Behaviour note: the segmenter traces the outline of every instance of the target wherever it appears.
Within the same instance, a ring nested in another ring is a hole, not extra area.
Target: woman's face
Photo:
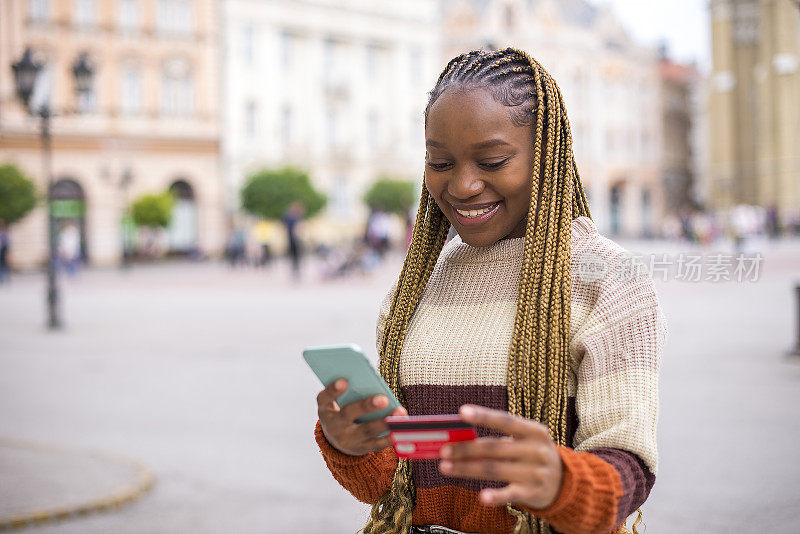
[[[440,95],[429,111],[425,128],[426,148],[425,186],[465,243],[479,247],[491,245],[504,238],[524,236],[531,195],[531,179],[534,157],[531,126],[518,126],[513,123],[507,107],[495,101],[489,90],[450,88]]]

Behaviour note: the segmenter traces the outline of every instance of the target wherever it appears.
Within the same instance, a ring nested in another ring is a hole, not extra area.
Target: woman
[[[383,395],[339,409],[334,400],[347,388],[342,379],[319,393],[316,439],[333,476],[357,498],[374,506],[364,533],[430,532],[433,524],[460,532],[609,532],[624,528],[624,520],[644,502],[654,482],[657,466],[655,438],[658,370],[667,328],[648,275],[625,276],[629,256],[616,244],[599,235],[590,217],[572,153],[572,141],[563,101],[553,78],[523,52],[511,48],[493,52],[475,51],[454,58],[443,71],[431,93],[425,116],[426,154],[425,184],[409,251],[397,283],[383,303],[378,322],[379,370],[403,405],[394,415],[460,413],[464,419],[479,426],[479,440],[446,446],[439,461],[399,461],[386,438],[377,437],[387,429],[382,420],[357,425],[355,418],[387,406]],[[451,224],[459,235],[444,246]]]

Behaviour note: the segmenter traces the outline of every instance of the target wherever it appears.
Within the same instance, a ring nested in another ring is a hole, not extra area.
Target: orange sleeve
[[[328,468],[339,484],[353,495],[358,500],[368,504],[373,504],[389,490],[397,466],[398,460],[392,447],[388,447],[382,450],[361,456],[353,456],[340,452],[329,443],[323,432],[319,420],[315,427],[315,438]]]
[[[547,509],[537,510],[522,506],[521,508],[546,521],[562,534],[583,534],[608,533],[616,531],[617,509],[622,493],[622,485],[619,474],[614,467],[594,454],[587,452],[577,452],[570,448],[559,446],[558,449],[564,469],[561,489],[555,501]]]

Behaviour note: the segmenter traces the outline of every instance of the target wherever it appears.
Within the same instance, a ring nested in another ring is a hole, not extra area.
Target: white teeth
[[[459,214],[465,217],[475,218],[488,212],[492,210],[496,206],[495,205],[479,210],[466,210],[468,211],[456,209]]]

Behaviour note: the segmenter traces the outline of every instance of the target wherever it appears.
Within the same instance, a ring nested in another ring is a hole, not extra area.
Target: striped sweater
[[[564,468],[563,484],[554,503],[545,510],[526,510],[549,522],[560,533],[613,532],[648,496],[657,472],[656,433],[658,372],[667,327],[649,275],[617,244],[599,235],[592,220],[582,216],[572,222],[572,292],[570,338],[571,373],[568,380],[568,447],[558,447]],[[468,402],[507,411],[506,373],[515,316],[524,238],[505,239],[487,247],[471,247],[457,237],[446,244],[409,325],[401,356],[400,385],[410,415],[457,413],[459,406]],[[436,460],[424,460],[411,463],[417,498],[412,520],[415,525],[436,524],[466,532],[504,534],[511,531],[515,520],[504,507],[487,507],[478,502],[479,489],[504,485],[480,480],[450,478],[440,473]],[[327,442],[318,421],[314,432],[325,462],[338,482],[360,500],[372,504],[388,490],[398,460],[392,448],[356,457],[341,453]],[[382,303],[376,333],[380,341],[393,294],[391,290]],[[479,428],[479,435],[494,435],[489,431]]]

